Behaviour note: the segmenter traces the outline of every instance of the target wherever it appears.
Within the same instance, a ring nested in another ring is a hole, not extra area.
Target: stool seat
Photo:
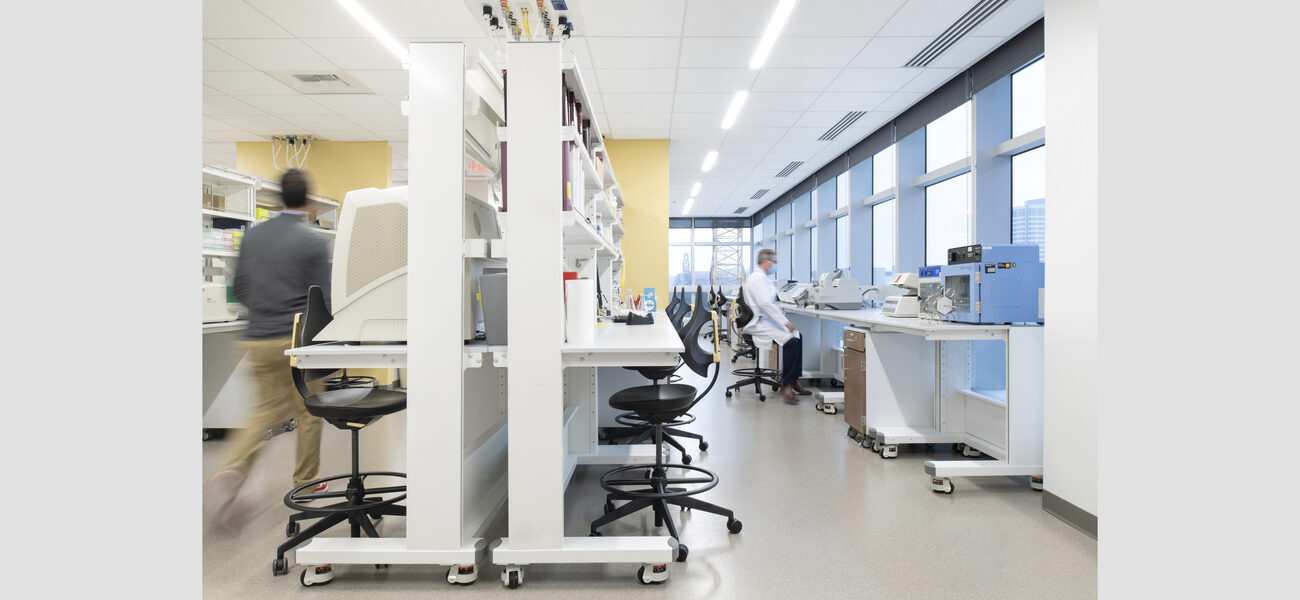
[[[611,407],[618,410],[631,411],[648,420],[658,422],[673,419],[689,409],[695,398],[696,390],[693,386],[682,384],[640,386],[624,389],[612,395],[609,401]]]
[[[372,418],[396,413],[406,408],[407,398],[404,392],[374,388],[350,388],[348,389],[332,390],[305,397],[305,406],[310,414],[326,419],[351,418]]]
[[[654,381],[665,380],[672,376],[678,370],[679,366],[665,366],[643,367],[636,367],[628,366],[624,369],[636,371],[646,378]]]

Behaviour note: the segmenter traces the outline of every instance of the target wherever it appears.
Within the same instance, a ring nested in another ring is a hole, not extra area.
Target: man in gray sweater
[[[309,286],[318,285],[330,296],[331,259],[328,239],[305,223],[308,186],[304,173],[292,168],[282,176],[281,195],[285,208],[278,216],[249,229],[242,241],[234,282],[235,296],[248,310],[249,325],[244,335],[246,356],[258,384],[258,397],[242,428],[234,435],[222,464],[205,485],[205,503],[217,508],[216,519],[218,526],[237,531],[250,510],[250,503],[239,499],[238,492],[247,478],[259,451],[265,442],[267,429],[290,418],[296,419],[297,448],[293,483],[295,487],[318,478],[322,420],[309,414],[292,381],[289,360],[284,352],[290,348],[294,315],[305,310]],[[315,491],[323,491],[325,484],[321,484]]]

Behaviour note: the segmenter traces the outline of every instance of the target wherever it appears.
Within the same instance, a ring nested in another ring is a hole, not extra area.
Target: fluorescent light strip
[[[760,69],[764,64],[776,40],[793,10],[797,0],[781,0],[774,13],[756,48],[749,64],[749,69]]]
[[[725,130],[731,128],[735,123],[743,107],[747,100],[748,95],[748,91],[737,91],[733,98],[721,124],[721,128]]]
[[[336,0],[346,10],[375,38],[392,53],[405,63],[408,58],[407,49],[401,44],[361,6],[354,0]]]
[[[718,156],[718,151],[710,151],[706,156],[703,163],[702,167],[702,171],[707,172],[713,167],[717,160]]]
[[[695,198],[691,196],[686,203],[682,211],[682,215],[687,215],[691,209]]]
[[[692,187],[690,194],[690,197],[693,198],[698,195],[702,187],[702,182],[696,182]]]

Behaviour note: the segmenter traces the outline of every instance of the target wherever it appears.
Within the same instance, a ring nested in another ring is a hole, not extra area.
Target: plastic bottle
[[[595,228],[598,234],[602,232],[602,226],[601,215],[598,212],[595,216]]]

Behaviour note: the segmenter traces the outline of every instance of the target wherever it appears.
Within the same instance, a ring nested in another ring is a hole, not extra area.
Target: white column
[[[462,335],[460,317],[465,296],[462,257],[464,98],[464,45],[459,43],[418,43],[410,45],[409,142],[408,272],[407,467],[408,471],[407,524],[408,547],[413,550],[458,549],[471,532],[461,532],[463,383],[461,371]]]
[[[560,548],[563,536],[563,498],[562,473],[565,448],[561,421],[564,407],[561,356],[563,303],[562,299],[561,160],[561,56],[559,43],[509,43],[507,51],[507,96],[508,296],[509,340],[511,363],[508,376],[509,538],[512,549]]]

